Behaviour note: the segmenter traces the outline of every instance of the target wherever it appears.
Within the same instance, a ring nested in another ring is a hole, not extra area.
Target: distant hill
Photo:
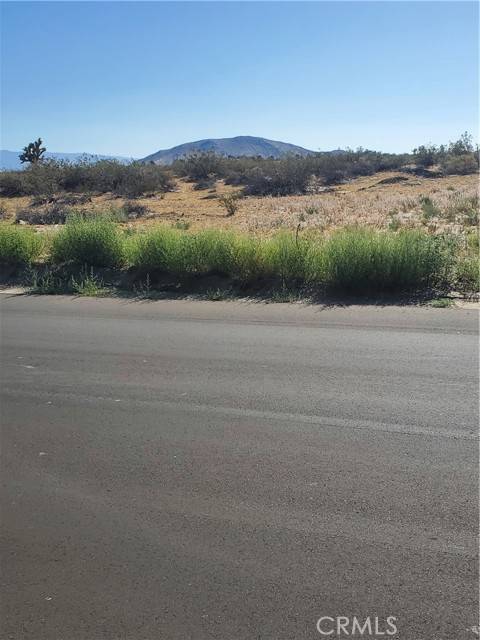
[[[306,156],[315,152],[292,144],[251,136],[238,136],[232,138],[208,139],[182,144],[166,150],[160,150],[144,158],[142,162],[153,162],[157,164],[170,164],[176,160],[194,154],[212,152],[222,156],[238,157],[243,156],[258,156],[266,158],[271,157],[278,158],[288,154]]]
[[[73,153],[51,152],[46,152],[44,157],[60,160],[66,160],[72,162],[76,162],[82,158],[86,158],[93,161],[107,159],[115,159],[124,162],[129,162],[131,159],[123,157],[91,154],[87,153]],[[20,151],[0,150],[0,170],[16,170],[26,167],[20,162],[19,157]]]

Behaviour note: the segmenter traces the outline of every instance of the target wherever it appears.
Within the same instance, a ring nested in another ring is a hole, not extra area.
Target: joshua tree
[[[24,147],[23,151],[19,156],[21,163],[29,162],[31,164],[36,164],[42,159],[42,155],[46,152],[46,148],[41,146],[43,141],[39,138],[35,142],[31,142],[25,147]]]

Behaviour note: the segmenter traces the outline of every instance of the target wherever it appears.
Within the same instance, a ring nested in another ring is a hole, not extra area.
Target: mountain
[[[235,157],[244,156],[279,157],[290,154],[306,156],[314,152],[292,144],[251,136],[238,136],[232,138],[208,139],[182,144],[169,149],[158,151],[144,158],[142,162],[153,162],[157,164],[169,164],[178,159],[194,154],[209,152],[213,152],[218,155]]]
[[[43,157],[58,160],[66,160],[72,162],[76,162],[84,158],[94,161],[95,160],[113,159],[128,163],[131,159],[122,157],[114,156],[100,155],[84,153],[73,153],[51,152],[46,152]],[[25,167],[25,165],[20,162],[19,157],[20,151],[0,150],[0,170],[17,170]]]

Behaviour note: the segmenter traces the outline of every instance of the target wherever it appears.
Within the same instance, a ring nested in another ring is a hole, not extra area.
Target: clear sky
[[[257,135],[322,150],[361,146],[389,151],[406,151],[423,142],[447,142],[469,129],[478,139],[478,5],[473,2],[191,2],[3,2],[2,7],[2,148],[16,150],[40,135],[50,151],[90,152],[142,157],[157,150],[200,138]]]

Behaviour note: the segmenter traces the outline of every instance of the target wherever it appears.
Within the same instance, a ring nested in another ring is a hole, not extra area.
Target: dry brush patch
[[[451,212],[459,204],[473,201],[478,195],[478,182],[475,176],[459,176],[435,179],[410,178],[404,182],[389,184],[380,184],[382,180],[394,177],[399,174],[387,173],[359,179],[338,187],[334,191],[310,196],[292,196],[281,198],[263,198],[251,203],[251,209],[246,225],[249,230],[268,230],[282,227],[295,228],[300,224],[302,228],[316,228],[325,230],[347,226],[354,224],[379,228],[405,227],[410,228],[426,227],[435,232],[460,231],[468,221],[464,220],[461,214],[452,217]],[[426,221],[421,203],[425,197],[430,198],[440,214]]]
[[[328,230],[354,224],[384,228],[419,227],[437,233],[448,231],[458,232],[467,226],[475,226],[475,199],[478,195],[478,179],[476,175],[435,178],[424,178],[392,172],[385,172],[357,179],[317,194],[276,197],[263,197],[249,196],[235,201],[236,209],[232,216],[225,209],[224,200],[240,190],[218,181],[206,189],[196,190],[194,184],[183,180],[178,180],[174,191],[136,199],[135,205],[144,209],[142,215],[127,222],[131,226],[148,226],[153,223],[162,222],[192,229],[216,228],[265,233],[270,233],[281,228],[294,229],[298,228]],[[91,197],[89,203],[77,207],[101,213],[107,208],[124,208],[129,199],[103,194]],[[29,209],[36,209],[41,213],[42,207],[32,207],[29,198],[0,198],[0,203],[4,208],[4,219],[13,221],[18,214]],[[431,200],[432,207],[425,204],[425,199]],[[52,207],[51,202],[42,208]]]

